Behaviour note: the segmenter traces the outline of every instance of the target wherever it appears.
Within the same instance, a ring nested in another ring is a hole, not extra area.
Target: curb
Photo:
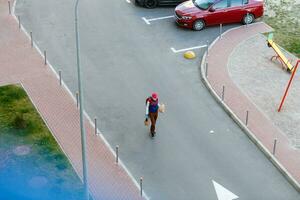
[[[288,171],[277,159],[257,138],[253,132],[245,125],[231,109],[231,108],[226,105],[218,95],[212,87],[207,78],[205,73],[205,69],[207,53],[209,51],[206,51],[202,57],[200,68],[201,79],[204,84],[216,101],[233,120],[250,139],[264,154],[271,162],[281,173],[295,189],[299,192],[300,192],[300,183],[297,182]],[[219,38],[217,38],[209,45],[208,50],[210,49],[218,42]],[[234,28],[227,31],[222,34],[223,35],[224,35],[236,29],[243,28],[244,28],[243,25],[242,27]],[[265,22],[260,22],[263,23]],[[254,25],[256,24],[251,24]]]

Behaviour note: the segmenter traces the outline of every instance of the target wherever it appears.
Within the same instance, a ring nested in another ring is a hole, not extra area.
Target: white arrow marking
[[[233,200],[238,198],[240,198],[225,188],[224,187],[213,180],[212,181],[215,188],[216,193],[218,198],[218,200]]]

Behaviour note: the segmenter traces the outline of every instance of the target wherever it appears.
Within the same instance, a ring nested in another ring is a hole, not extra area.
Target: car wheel
[[[193,29],[197,31],[198,31],[202,30],[205,26],[205,22],[201,19],[199,19],[195,21],[193,25]]]
[[[158,5],[158,1],[156,0],[145,0],[144,2],[144,6],[147,8],[151,8],[149,9],[154,8]]]
[[[243,24],[249,24],[253,23],[255,19],[253,14],[248,14],[250,13],[246,14],[243,18],[243,22],[242,20]]]

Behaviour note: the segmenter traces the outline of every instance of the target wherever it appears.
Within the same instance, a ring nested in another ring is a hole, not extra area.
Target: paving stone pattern
[[[300,151],[294,148],[288,138],[279,129],[261,108],[257,107],[254,101],[250,98],[249,98],[240,85],[232,80],[227,66],[232,53],[239,44],[248,39],[251,38],[259,33],[268,32],[273,30],[264,23],[257,23],[247,27],[245,26],[229,31],[210,48],[207,58],[208,68],[208,80],[213,89],[221,99],[222,95],[223,86],[225,87],[224,102],[242,122],[246,123],[246,112],[249,111],[248,128],[270,153],[272,153],[273,149],[274,140],[277,139],[276,158],[299,184],[300,182]],[[270,55],[259,55],[260,49],[256,48],[251,50],[253,53],[256,52],[256,58],[255,56],[249,59],[243,58],[236,58],[240,54],[244,55],[248,54],[241,51],[248,51],[245,49],[241,50],[237,50],[234,59],[241,60],[245,60],[239,65],[240,70],[244,69],[243,65],[246,63],[251,67],[257,64],[256,68],[262,68],[258,58],[260,56],[264,59]],[[256,75],[256,81],[252,78],[251,82],[256,82],[255,84],[264,85],[264,81],[270,81],[270,79],[261,79],[260,75]],[[251,92],[258,95],[265,90],[257,88],[252,88]],[[261,101],[268,102],[270,97],[264,96],[266,97],[260,97]],[[282,80],[282,84],[286,84],[286,80],[288,79],[288,75]],[[268,104],[270,110],[276,107],[274,102],[273,106]],[[280,97],[275,94],[273,102]],[[275,88],[276,86],[272,85],[270,90]],[[252,83],[249,87],[253,87]],[[254,40],[253,43],[257,41]],[[244,73],[248,75],[247,72]],[[288,107],[284,109],[289,109]]]
[[[235,83],[236,83],[244,94],[248,96],[255,105],[266,114],[266,115],[283,133],[287,135],[292,146],[300,148],[300,124],[298,123],[300,120],[300,74],[298,70],[295,77],[289,91],[288,95],[280,113],[277,112],[277,110],[291,74],[282,69],[282,66],[278,60],[271,61],[270,58],[275,55],[275,53],[272,48],[268,48],[266,44],[266,38],[262,35],[257,35],[249,39],[238,45],[232,53],[229,59],[228,67],[230,75]],[[297,58],[291,55],[286,53],[288,59],[292,60],[293,66],[296,62]]]

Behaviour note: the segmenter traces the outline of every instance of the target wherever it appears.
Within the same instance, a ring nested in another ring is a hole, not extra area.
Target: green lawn
[[[45,200],[50,199],[62,200],[69,199],[82,199],[83,195],[83,185],[66,157],[56,142],[52,135],[34,107],[22,87],[18,85],[0,86],[0,199],[41,199]],[[21,146],[30,148],[30,152],[25,155],[16,155],[16,149]],[[42,180],[43,186],[35,186]]]
[[[300,0],[268,0],[267,3],[264,19],[265,22],[275,29],[274,36],[274,40],[281,46],[298,57],[300,57]]]

